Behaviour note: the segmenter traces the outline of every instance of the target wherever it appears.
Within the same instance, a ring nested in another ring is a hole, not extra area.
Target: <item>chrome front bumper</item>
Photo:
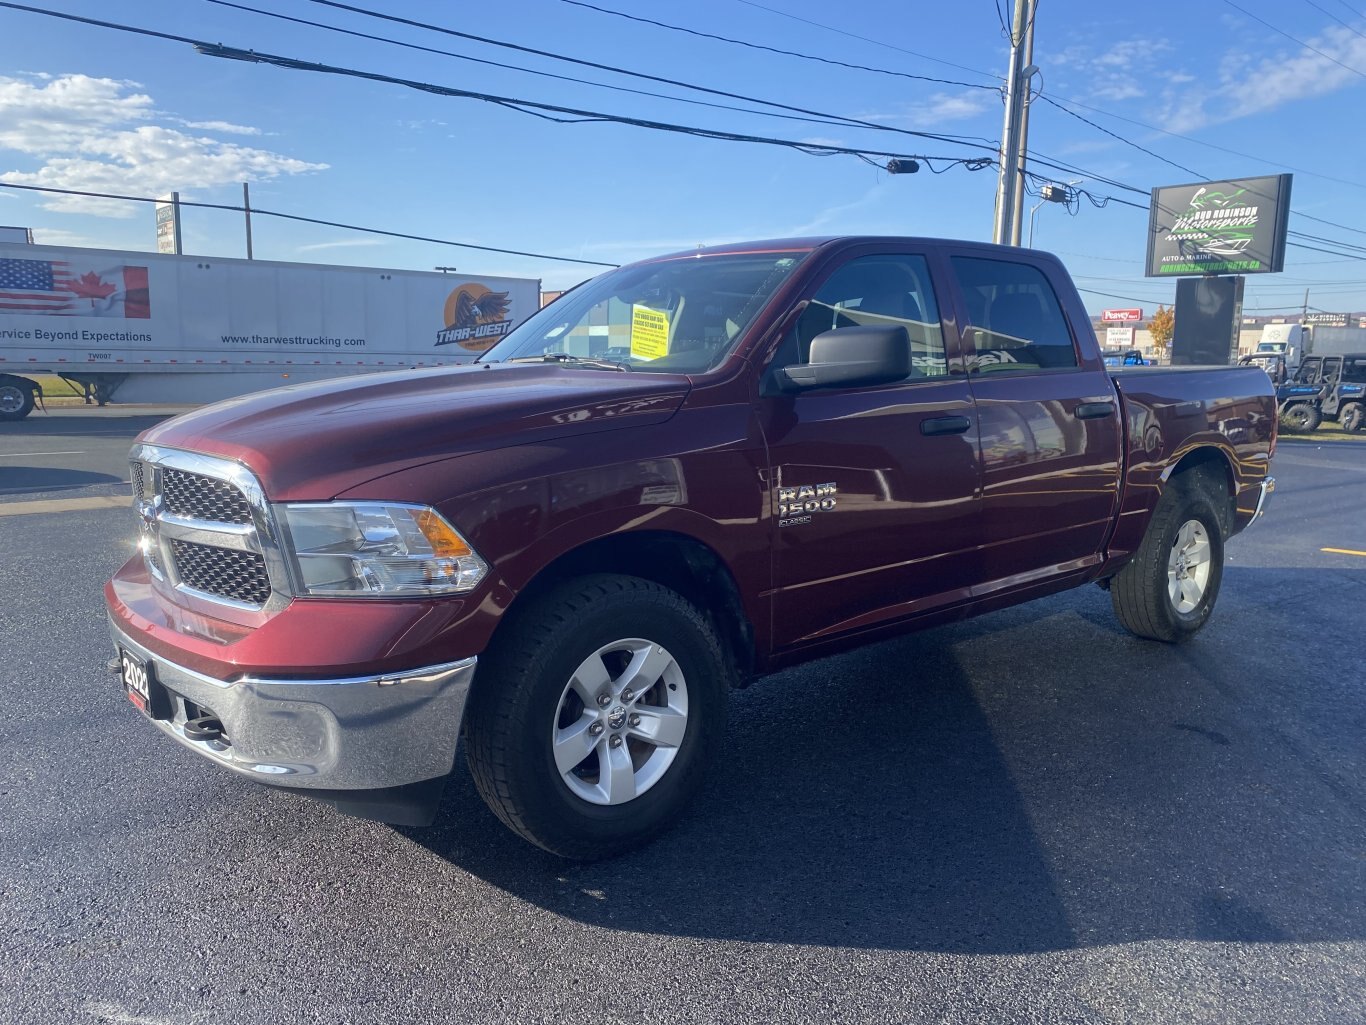
[[[310,790],[347,791],[398,787],[446,776],[452,769],[464,706],[476,665],[476,658],[395,674],[323,680],[268,679],[248,676],[226,681],[203,675],[151,653],[111,624],[113,643],[152,664],[156,682],[170,693],[171,718],[150,720],[178,742],[225,767],[263,783]],[[224,739],[202,740],[186,735],[187,701],[213,714],[223,725]]]

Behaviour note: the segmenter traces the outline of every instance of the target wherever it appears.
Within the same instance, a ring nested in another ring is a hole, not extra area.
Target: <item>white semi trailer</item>
[[[34,375],[55,374],[84,388],[96,401],[201,403],[315,379],[412,367],[468,363],[539,308],[540,281],[530,279],[0,243],[0,420],[26,417],[43,393]]]

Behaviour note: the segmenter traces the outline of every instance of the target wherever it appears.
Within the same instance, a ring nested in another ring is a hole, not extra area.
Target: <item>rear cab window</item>
[[[970,350],[970,366],[975,373],[1034,373],[1073,370],[1079,367],[1078,353],[1058,296],[1042,270],[1030,264],[999,259],[955,255],[949,258],[964,302],[964,338]]]

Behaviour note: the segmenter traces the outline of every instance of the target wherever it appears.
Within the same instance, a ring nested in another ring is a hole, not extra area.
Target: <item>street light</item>
[[[1040,188],[1040,202],[1031,207],[1030,218],[1030,227],[1028,247],[1033,248],[1036,215],[1039,209],[1048,203],[1068,204],[1073,198],[1072,187],[1082,183],[1086,179],[1078,179],[1069,182],[1064,185],[1054,184],[1046,184]]]

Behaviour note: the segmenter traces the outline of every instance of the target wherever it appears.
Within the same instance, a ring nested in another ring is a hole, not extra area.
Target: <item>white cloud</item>
[[[972,119],[992,108],[993,104],[999,104],[999,99],[993,92],[985,90],[971,90],[953,93],[945,92],[934,93],[926,99],[905,105],[900,111],[871,113],[859,115],[862,120],[878,122],[898,122],[909,128],[924,128],[938,126],[949,122]]]
[[[0,173],[0,180],[21,184],[88,191],[161,196],[178,189],[183,196],[192,190],[326,169],[326,164],[312,163],[265,150],[191,134],[155,122],[163,119],[190,127],[192,123],[159,115],[150,96],[137,91],[136,83],[78,75],[54,77],[0,78],[0,147],[38,160],[38,169]],[[141,208],[137,204],[84,197],[48,195],[41,203],[48,210],[125,218],[137,216]],[[257,130],[225,122],[197,122],[198,128],[243,135]]]
[[[102,245],[100,241],[78,232],[40,226],[33,229],[34,240],[35,244],[72,247],[98,248]]]
[[[221,120],[209,120],[207,121],[185,121],[181,122],[185,127],[229,134],[237,134],[251,136],[257,136],[262,134],[260,129],[249,126],[244,126]]]
[[[1172,50],[1172,45],[1165,40],[1137,37],[1131,39],[1107,40],[1102,43],[1087,42],[1070,46],[1049,60],[1050,67],[1068,69],[1067,83],[1068,89],[1096,99],[1116,101],[1139,98],[1148,94],[1140,83],[1165,78],[1155,66],[1154,60]]]
[[[818,211],[814,216],[802,223],[789,226],[785,229],[774,233],[775,237],[797,237],[818,234],[833,224],[848,223],[848,218],[856,213],[876,206],[886,191],[886,183],[882,182],[870,188],[861,196],[846,203],[835,204]]]
[[[302,245],[295,248],[297,252],[310,252],[344,248],[385,246],[389,244],[386,240],[378,238],[357,238],[320,243]]]
[[[1163,123],[1173,132],[1189,132],[1210,125],[1270,111],[1294,101],[1324,95],[1360,83],[1361,75],[1352,68],[1366,69],[1366,38],[1347,28],[1333,27],[1306,41],[1341,64],[1304,49],[1282,54],[1237,49],[1218,63],[1216,86],[1203,88],[1189,84],[1189,78],[1169,78],[1164,95]]]

